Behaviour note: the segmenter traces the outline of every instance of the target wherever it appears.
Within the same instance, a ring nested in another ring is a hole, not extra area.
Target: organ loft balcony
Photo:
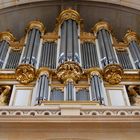
[[[113,28],[110,23],[105,20],[100,20],[93,25],[90,33],[84,29],[84,20],[78,11],[71,8],[67,8],[62,10],[56,19],[55,27],[52,32],[49,32],[41,20],[36,19],[29,21],[25,29],[25,35],[18,39],[9,31],[0,32],[0,118],[1,121],[6,121],[7,117],[13,121],[17,119],[17,116],[22,116],[20,119],[28,117],[34,120],[34,116],[43,121],[42,117],[47,119],[52,117],[52,120],[55,121],[54,116],[57,116],[59,121],[61,120],[61,116],[83,116],[88,118],[91,116],[99,116],[101,121],[106,118],[106,121],[114,120],[119,116],[120,120],[125,118],[137,120],[137,116],[140,116],[140,54],[140,49],[138,33],[133,31],[132,29],[128,29],[121,41],[119,41],[113,32]],[[71,121],[75,121],[73,117]]]

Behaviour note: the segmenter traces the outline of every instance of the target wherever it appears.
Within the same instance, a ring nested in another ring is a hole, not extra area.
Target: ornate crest
[[[105,80],[111,84],[116,84],[120,83],[122,78],[123,72],[123,68],[118,64],[111,64],[107,65],[104,69],[104,76]]]
[[[80,66],[78,66],[80,65],[74,62],[69,62],[71,61],[67,62],[66,62],[60,65],[57,69],[57,74],[58,78],[64,81],[68,81],[66,80],[70,79],[72,80],[75,81],[79,80],[82,73],[82,70]]]
[[[19,65],[16,69],[15,75],[17,80],[21,82],[19,83],[26,84],[27,84],[33,81],[35,77],[35,69],[32,65],[28,64],[23,64]]]

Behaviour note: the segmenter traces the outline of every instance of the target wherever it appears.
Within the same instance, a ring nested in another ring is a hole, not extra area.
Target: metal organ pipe
[[[42,50],[41,55],[42,56],[40,60],[40,67],[47,67],[51,69],[55,69],[56,67],[56,60],[57,46],[55,42],[44,42]]]
[[[1,69],[3,65],[8,51],[10,43],[10,40],[12,43],[15,39],[13,35],[9,32],[1,32],[0,35],[0,67]]]
[[[83,42],[81,45],[81,50],[82,64],[83,68],[87,69],[88,68],[95,67],[99,67],[99,60],[98,59],[96,47],[94,43],[92,42]]]
[[[10,50],[10,51],[7,62],[5,68],[8,69],[15,69],[19,62],[21,53],[21,50],[16,51],[12,50]]]
[[[63,23],[62,25],[61,23],[61,41],[60,48],[59,59],[59,63],[63,63],[65,61],[74,61],[79,63],[79,53],[78,38],[78,26],[76,22],[77,21],[75,21],[71,19],[67,19],[69,20],[65,20]]]
[[[28,26],[28,29],[26,37],[27,38],[25,43],[25,47],[21,63],[24,64],[29,64],[33,66],[34,67],[36,67],[38,54],[39,47],[40,43],[41,35],[43,35],[45,28],[44,30],[44,25],[39,21],[31,21]]]
[[[41,32],[37,29],[31,29],[28,34],[28,37],[27,42],[25,48],[24,54],[23,56],[22,63],[30,64],[34,66],[36,66],[37,60],[38,50],[40,42],[41,34]]]
[[[112,45],[111,41],[110,36],[107,30],[103,29],[101,29],[97,34],[98,39],[99,43],[100,50],[102,58],[101,57],[103,66],[105,66],[109,64],[112,64],[117,63],[117,62],[114,51]]]
[[[48,95],[49,89],[48,91],[49,87],[49,80],[48,76],[50,76],[46,73],[42,73],[39,78],[38,81],[36,95],[36,103],[39,104],[44,100],[48,100]]]
[[[124,38],[124,41],[129,44],[129,47],[130,53],[134,61],[134,63],[137,69],[140,69],[140,54],[139,56],[140,52],[140,49],[139,42],[136,32],[134,32],[130,30],[128,30]]]
[[[102,81],[99,75],[94,74],[92,75],[91,76],[91,80],[90,78],[91,86],[91,92],[92,100],[94,101],[98,101],[101,103],[99,104],[104,104],[104,97],[103,92]]]
[[[74,86],[73,81],[67,81],[66,86],[66,100],[74,100]]]

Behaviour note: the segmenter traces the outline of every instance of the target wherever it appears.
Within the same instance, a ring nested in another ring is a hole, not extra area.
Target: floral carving
[[[123,70],[121,66],[117,64],[109,64],[111,65],[107,65],[104,69],[104,76],[105,80],[111,84],[116,84],[120,83],[122,78],[123,72]]]
[[[16,79],[22,83],[22,84],[26,84],[33,81],[35,77],[35,68],[32,66],[28,64],[22,64],[17,67],[15,75],[16,75]]]
[[[76,63],[74,62],[68,62],[61,64],[57,69],[57,74],[58,78],[63,80],[64,81],[68,80],[66,79],[71,79],[75,81],[79,80],[81,75],[82,71],[81,67]]]

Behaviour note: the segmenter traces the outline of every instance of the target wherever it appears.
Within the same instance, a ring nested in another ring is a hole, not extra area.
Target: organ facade
[[[129,28],[121,42],[117,40],[113,32],[113,29],[107,21],[103,20],[98,21],[91,29],[91,33],[84,30],[84,24],[79,13],[75,10],[69,8],[62,11],[56,20],[56,23],[53,32],[48,32],[44,24],[39,20],[30,21],[25,30],[25,35],[20,40],[16,40],[13,34],[9,31],[0,32],[0,116],[4,122],[25,121],[32,123],[39,122],[51,123],[62,122],[67,123],[67,117],[69,117],[71,122],[92,122],[91,117],[92,117],[94,124],[96,122],[124,122],[128,120],[137,119],[135,122],[139,122],[140,108],[139,110],[140,102],[140,41],[137,33],[130,29]],[[9,121],[5,120],[5,117],[10,118]],[[78,118],[83,117],[81,121],[76,118]]]
[[[36,105],[38,106],[50,103],[73,103],[78,104],[82,103],[109,106],[133,106],[137,102],[139,94],[139,76],[140,60],[139,55],[140,53],[139,40],[136,33],[129,29],[124,37],[123,42],[118,42],[114,35],[112,35],[112,30],[111,25],[105,21],[101,21],[97,22],[89,33],[84,31],[80,16],[78,12],[72,9],[68,9],[61,12],[57,20],[56,26],[53,32],[47,33],[43,24],[41,21],[35,20],[29,23],[26,29],[26,35],[19,41],[14,41],[16,40],[10,32],[0,32],[1,46],[1,53],[0,57],[1,67],[1,74],[0,72],[1,80],[5,81],[1,86],[1,105],[11,106],[32,106]],[[11,89],[6,92],[7,86]],[[130,83],[133,80],[136,84]]]

